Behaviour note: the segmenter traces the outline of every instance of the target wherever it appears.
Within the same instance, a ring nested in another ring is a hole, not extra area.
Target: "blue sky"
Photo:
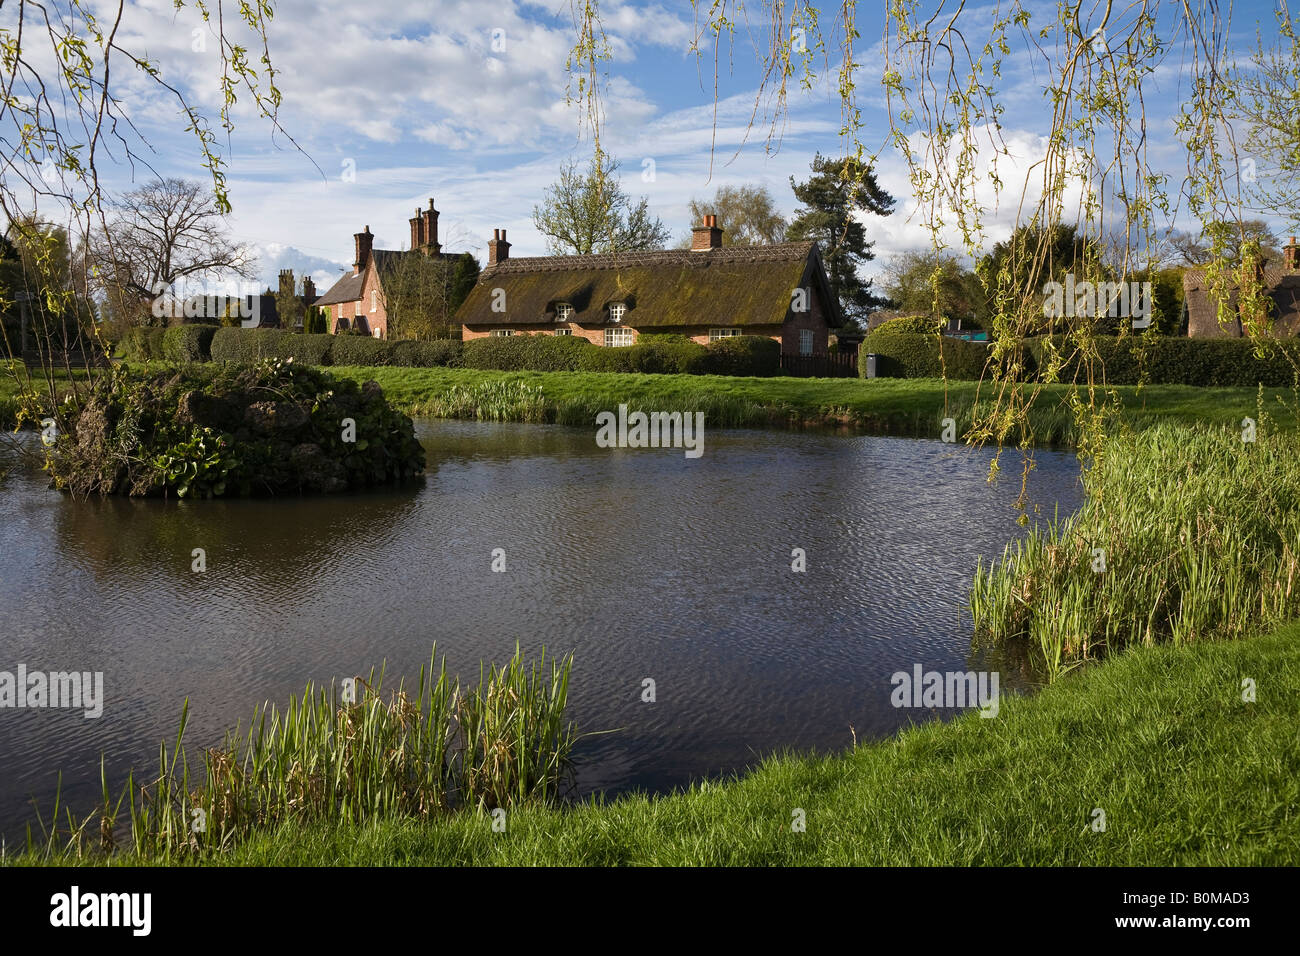
[[[574,109],[565,106],[565,61],[575,33],[568,0],[449,0],[416,4],[405,0],[279,0],[269,37],[284,99],[282,122],[304,151],[273,140],[267,127],[241,108],[228,154],[233,236],[258,250],[263,282],[284,266],[310,272],[326,287],[352,259],[352,234],[368,223],[381,248],[401,248],[410,240],[407,219],[435,196],[444,248],[484,255],[493,228],[507,228],[515,256],[545,253],[529,215],[564,160],[590,154]],[[833,70],[811,92],[792,91],[780,149],[765,150],[765,128],[745,134],[759,81],[746,29],[719,81],[716,147],[712,154],[714,97],[710,39],[702,62],[687,50],[697,31],[687,0],[601,0],[614,57],[607,67],[605,148],[621,160],[626,191],[648,197],[650,208],[680,236],[689,230],[687,202],[726,184],[764,183],[788,215],[795,207],[789,177],[803,178],[815,152],[838,153],[840,119]],[[197,103],[216,108],[215,49],[193,9],[174,10],[171,0],[133,2],[120,34],[126,45],[145,49]],[[1004,137],[1025,167],[1038,154],[1049,121],[1032,57],[1019,50],[1009,63]],[[131,110],[155,147],[158,172],[197,178],[203,175],[173,107],[132,80],[141,93]],[[900,200],[895,215],[867,223],[882,263],[895,251],[922,246],[926,235],[910,212],[905,166],[889,149],[880,158],[880,182]],[[882,143],[888,130],[879,86],[878,43],[885,24],[881,2],[856,6],[864,66],[859,78],[869,142]],[[1185,80],[1174,62],[1163,76],[1150,129],[1157,152],[1180,177],[1186,160],[1175,147],[1168,120]],[[1271,28],[1270,2],[1237,3],[1232,37],[1243,49],[1253,44],[1256,21]],[[990,212],[989,239],[1002,238],[1015,220],[1014,203]],[[110,174],[111,185],[128,189],[130,172],[119,167]],[[964,15],[978,22],[991,8],[972,5]],[[992,208],[1001,198],[990,188],[984,198]],[[835,20],[832,10],[821,15],[828,30]]]

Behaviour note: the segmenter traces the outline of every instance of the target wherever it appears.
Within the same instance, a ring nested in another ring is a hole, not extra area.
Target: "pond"
[[[40,472],[13,468],[0,483],[0,671],[102,671],[105,697],[100,718],[65,709],[0,709],[0,829],[12,846],[33,816],[32,797],[48,812],[61,770],[63,799],[88,812],[97,801],[102,753],[116,794],[128,767],[156,767],[158,743],[174,738],[182,701],[190,698],[189,747],[214,744],[265,699],[282,703],[309,680],[328,683],[386,661],[390,678],[417,674],[435,641],[453,671],[476,678],[479,660],[505,660],[515,647],[574,654],[570,715],[582,730],[618,730],[583,741],[577,750],[580,792],[668,791],[696,778],[741,770],[779,749],[837,751],[936,714],[891,705],[893,672],[974,668],[966,597],[973,568],[1020,533],[1013,504],[1019,490],[1019,454],[1007,451],[1001,481],[987,484],[989,453],[940,442],[813,433],[710,431],[699,459],[672,449],[599,448],[591,431],[548,426],[422,421],[416,425],[429,453],[428,479],[414,489],[347,496],[204,502],[74,500],[49,490]],[[1077,461],[1066,453],[1038,452],[1031,487],[1044,515],[1073,511],[1080,499]],[[792,571],[794,548],[806,554],[806,572]],[[206,571],[191,570],[195,548],[205,551]],[[654,680],[654,702],[642,701],[646,679]],[[503,550],[505,571],[493,571],[495,549]]]

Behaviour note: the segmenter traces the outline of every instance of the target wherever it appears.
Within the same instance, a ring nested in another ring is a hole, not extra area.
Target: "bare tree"
[[[774,198],[765,186],[757,185],[720,186],[711,200],[692,199],[689,204],[692,226],[702,222],[704,214],[718,215],[719,225],[724,229],[723,244],[746,246],[772,244],[784,241],[787,222],[776,206]],[[684,245],[689,248],[691,239],[688,235]]]
[[[116,313],[145,325],[161,322],[151,304],[160,297],[178,291],[177,282],[252,277],[253,259],[228,238],[226,221],[211,190],[199,182],[169,178],[160,179],[129,192],[111,204],[111,218],[90,243],[93,271],[103,292]]]

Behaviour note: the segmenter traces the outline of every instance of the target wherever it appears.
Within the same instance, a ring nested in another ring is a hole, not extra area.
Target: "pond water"
[[[265,699],[282,703],[309,680],[330,682],[387,661],[389,678],[417,674],[435,641],[453,671],[476,678],[479,660],[505,659],[514,648],[575,653],[570,714],[581,730],[619,729],[584,741],[577,751],[580,792],[667,791],[700,777],[744,769],[778,749],[834,751],[890,732],[935,712],[892,707],[890,675],[899,670],[963,670],[974,665],[966,593],[978,556],[995,556],[1016,534],[1019,453],[1007,452],[1002,481],[986,483],[989,453],[931,441],[802,433],[712,430],[698,460],[673,449],[598,449],[591,431],[558,427],[423,421],[416,424],[429,453],[428,477],[416,488],[348,496],[184,503],[117,499],[76,501],[48,489],[41,473],[12,467],[0,483],[0,671],[103,671],[105,703],[98,720],[70,710],[0,709],[0,830],[13,845],[33,816],[32,797],[48,811],[62,770],[64,799],[87,812],[96,802],[102,753],[116,794],[128,767],[156,767],[158,742],[173,739],[183,699],[190,698],[189,747],[214,744]],[[1081,498],[1073,456],[1039,452],[1031,487],[1045,515],[1073,510]],[[806,572],[791,571],[794,548],[806,551]],[[206,572],[191,571],[195,547],[206,551]],[[644,679],[654,679],[656,702],[642,702]],[[491,570],[497,548],[505,550],[505,572]]]

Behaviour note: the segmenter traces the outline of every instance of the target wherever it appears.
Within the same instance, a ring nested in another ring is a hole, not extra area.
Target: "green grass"
[[[1009,698],[993,720],[971,713],[948,723],[930,723],[838,756],[773,758],[743,778],[661,798],[637,796],[570,809],[527,808],[509,812],[504,834],[483,814],[452,815],[427,822],[376,820],[360,825],[288,826],[264,833],[210,862],[238,865],[528,865],[567,864],[720,865],[857,864],[886,865],[1291,865],[1300,863],[1300,623],[1245,641],[1134,649],[1102,665],[1069,675],[1032,698]],[[1256,681],[1257,702],[1242,702],[1242,679]],[[794,810],[804,810],[807,832],[792,832]],[[1105,812],[1105,832],[1094,832],[1095,808]],[[158,862],[156,858],[120,857],[122,863]]]
[[[938,438],[943,417],[954,417],[960,433],[970,421],[977,384],[932,379],[807,379],[561,372],[493,372],[467,369],[379,368],[338,367],[331,371],[361,381],[374,379],[383,387],[388,398],[409,413],[475,418],[475,404],[463,398],[483,389],[485,404],[505,414],[484,414],[497,420],[546,421],[572,425],[592,425],[596,412],[614,409],[620,403],[650,411],[706,411],[706,422],[716,427],[839,427],[880,434]],[[1136,429],[1160,422],[1239,424],[1243,417],[1258,417],[1260,393],[1251,388],[1196,388],[1191,386],[1134,386],[1114,389],[1123,407],[1123,418]],[[1040,445],[1074,443],[1075,427],[1068,407],[1064,403],[1071,386],[1058,385],[1046,387],[1031,412],[1035,438]],[[519,412],[510,415],[510,402],[488,402],[486,396],[500,399],[501,390],[490,391],[490,383],[520,383],[530,389],[541,389],[541,409],[535,401],[519,402]],[[1263,401],[1268,408],[1290,398],[1289,390],[1264,390]]]

